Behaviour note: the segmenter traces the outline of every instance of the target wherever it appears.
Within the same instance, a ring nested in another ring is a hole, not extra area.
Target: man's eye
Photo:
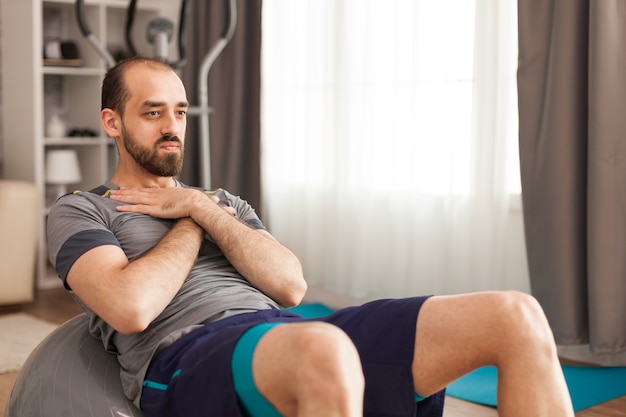
[[[151,116],[158,116],[159,114],[159,112],[157,111],[150,111],[146,113],[146,115]]]

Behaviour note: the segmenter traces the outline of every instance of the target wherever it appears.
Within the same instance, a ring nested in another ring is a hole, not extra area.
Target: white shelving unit
[[[46,218],[50,202],[46,197],[45,158],[46,152],[53,149],[74,149],[78,153],[82,179],[80,183],[71,185],[72,189],[88,190],[100,184],[112,175],[115,165],[116,153],[113,141],[105,135],[99,125],[100,93],[101,82],[106,70],[105,63],[80,33],[75,17],[74,0],[0,0],[2,9],[0,27],[2,62],[2,83],[4,163],[6,178],[30,181],[36,184],[45,203],[41,208],[42,217],[36,271],[36,286],[42,289],[60,285],[60,281],[48,262],[45,233]],[[128,0],[85,0],[86,14],[92,33],[112,51],[124,45],[124,26]],[[139,2],[134,28],[138,31],[135,37],[136,47],[142,54],[151,55],[144,32],[147,21],[171,10],[172,4],[166,0],[152,0],[148,2]],[[44,47],[52,40],[76,42],[81,63],[66,61],[57,66],[44,63]],[[45,126],[53,114],[60,115],[68,129],[87,129],[96,133],[96,137],[71,137],[47,138]]]

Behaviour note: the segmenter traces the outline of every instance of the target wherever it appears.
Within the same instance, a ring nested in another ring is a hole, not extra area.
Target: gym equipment
[[[67,321],[47,336],[29,356],[18,374],[6,406],[5,417],[73,417],[143,417],[143,413],[130,401],[124,396],[120,378],[120,366],[115,355],[104,350],[101,342],[88,333],[88,317],[83,313]]]
[[[200,116],[200,136],[199,145],[201,177],[200,185],[206,189],[211,189],[210,158],[210,141],[209,116],[212,111],[208,103],[208,76],[212,65],[233,37],[237,22],[237,15],[236,0],[225,0],[227,22],[221,36],[206,54],[201,64],[198,77],[198,106],[193,106],[188,109],[188,115]],[[181,69],[187,63],[186,48],[186,17],[188,13],[187,0],[181,0],[178,37],[178,50],[179,60],[169,62],[168,43],[172,40],[174,29],[174,23],[163,17],[156,18],[148,24],[147,33],[148,41],[153,45],[154,57],[168,63],[174,69]],[[76,15],[81,33],[106,63],[109,68],[115,65],[115,60],[112,55],[99,41],[90,29],[86,17],[84,0],[76,0]],[[129,52],[133,55],[138,55],[132,36],[132,32],[137,4],[137,0],[131,0],[127,12],[126,19],[125,38]]]

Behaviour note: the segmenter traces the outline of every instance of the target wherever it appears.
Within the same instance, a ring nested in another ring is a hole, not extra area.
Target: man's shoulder
[[[103,184],[99,186],[92,189],[87,192],[93,194],[103,197],[108,196],[111,190],[111,188],[105,184]]]
[[[219,188],[211,189],[207,189],[199,186],[189,185],[178,180],[176,181],[179,187],[189,188],[202,191],[203,192],[210,195],[219,194],[223,194],[230,195],[230,193],[226,190],[220,187]]]
[[[108,198],[111,189],[105,185],[102,185],[87,191],[76,190],[57,199],[51,209],[51,214],[57,211],[61,211],[63,212],[67,210],[78,209],[82,211],[87,210],[94,210],[102,207],[106,207],[111,205],[114,202]]]
[[[207,195],[211,196],[215,196],[221,199],[229,199],[236,200],[241,198],[231,193],[227,190],[223,188],[207,189],[201,187],[188,185],[179,181],[177,181],[178,186],[197,190],[201,191]]]

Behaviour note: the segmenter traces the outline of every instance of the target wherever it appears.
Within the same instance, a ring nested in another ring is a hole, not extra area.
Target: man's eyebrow
[[[153,108],[166,106],[166,103],[157,101],[146,100],[145,102],[144,100],[142,107]],[[182,102],[177,103],[176,107],[182,107],[186,108],[190,106],[188,101],[180,101]]]

